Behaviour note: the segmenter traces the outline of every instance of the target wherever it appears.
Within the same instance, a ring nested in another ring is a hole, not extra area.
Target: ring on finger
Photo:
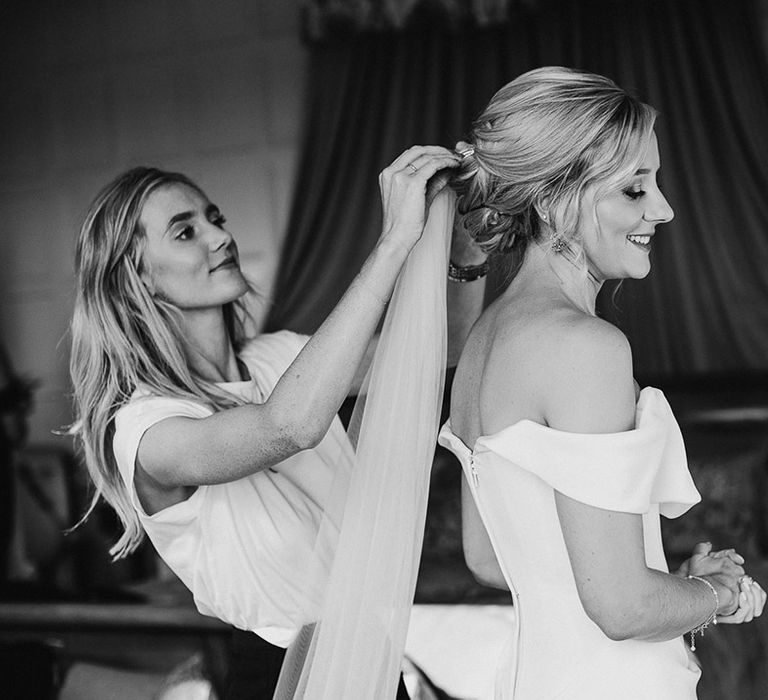
[[[406,167],[410,168],[414,174],[418,172],[419,168],[418,168],[412,163],[408,163]]]

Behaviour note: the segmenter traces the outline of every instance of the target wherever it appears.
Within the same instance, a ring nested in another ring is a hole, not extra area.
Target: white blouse
[[[229,483],[199,486],[189,498],[149,516],[141,506],[133,480],[136,455],[143,432],[159,421],[174,416],[201,418],[212,414],[209,408],[192,400],[155,396],[140,390],[116,414],[113,447],[116,461],[144,530],[161,557],[191,591],[199,612],[218,618],[240,629],[252,631],[271,643],[284,647],[290,644],[300,624],[318,606],[317,596],[307,590],[308,566],[315,548],[329,553],[325,561],[330,562],[332,546],[327,532],[317,541],[320,522],[336,473],[351,469],[352,449],[338,416],[317,448],[302,451],[273,467]],[[249,370],[252,380],[219,384],[224,389],[254,403],[264,402],[308,338],[288,331],[258,336],[239,353]]]

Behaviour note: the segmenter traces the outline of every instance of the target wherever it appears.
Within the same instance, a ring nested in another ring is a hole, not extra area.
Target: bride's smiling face
[[[610,279],[643,278],[650,272],[650,252],[657,225],[671,220],[675,214],[658,186],[656,177],[660,167],[660,160],[656,134],[651,137],[644,159],[630,180],[595,202],[593,189],[586,192],[581,205],[579,231],[590,272],[599,282]]]

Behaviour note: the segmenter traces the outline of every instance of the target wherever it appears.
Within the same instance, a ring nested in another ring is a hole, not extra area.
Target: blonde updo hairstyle
[[[466,156],[451,183],[458,196],[458,209],[468,233],[487,253],[511,254],[513,272],[519,268],[529,244],[542,238],[541,212],[546,216],[548,226],[568,247],[576,258],[583,258],[583,251],[577,234],[581,201],[586,189],[595,185],[595,202],[630,179],[643,159],[654,127],[656,112],[603,76],[564,67],[542,67],[523,74],[499,90],[474,124],[468,139],[475,152]]]

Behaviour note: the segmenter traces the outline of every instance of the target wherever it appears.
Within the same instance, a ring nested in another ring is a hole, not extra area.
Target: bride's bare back
[[[451,422],[454,430],[470,447],[479,436],[492,434],[525,418],[549,427],[576,432],[618,432],[632,427],[636,389],[632,378],[631,353],[625,336],[614,326],[578,308],[560,289],[557,278],[546,261],[537,260],[539,251],[533,251],[508,290],[487,309],[472,329],[456,371],[451,402]]]

